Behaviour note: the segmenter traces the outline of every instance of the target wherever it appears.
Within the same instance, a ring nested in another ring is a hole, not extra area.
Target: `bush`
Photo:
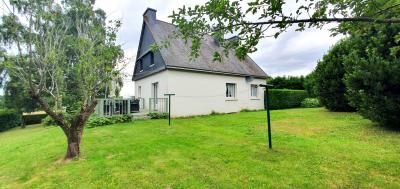
[[[328,53],[329,54],[324,55],[323,60],[319,62],[317,66],[314,74],[317,94],[321,104],[325,106],[328,110],[335,111],[354,111],[354,108],[350,106],[348,101],[345,95],[346,91],[346,87],[343,81],[345,72],[345,68],[343,63],[344,57],[348,54],[350,46],[348,41],[342,40],[335,45]]]
[[[19,126],[22,123],[21,114],[16,111],[12,110],[4,109],[2,110],[0,110],[0,132],[3,131]]]
[[[270,89],[269,92],[270,101],[271,105],[270,104],[270,109],[282,109],[300,107],[303,100],[308,97],[306,91],[304,90],[298,90],[278,89]],[[266,97],[265,99],[265,106],[266,104]]]
[[[400,129],[400,60],[385,60],[378,55],[371,55],[365,59],[354,58],[354,71],[346,75],[345,80],[348,90],[347,96],[353,106],[357,108],[362,116],[380,124],[378,125],[389,127],[396,129]]]
[[[304,82],[304,87],[307,92],[309,97],[314,98],[318,97],[318,94],[316,86],[316,75],[314,70],[313,72],[306,76]]]
[[[101,117],[97,116],[93,116],[91,117],[90,117],[86,124],[86,125],[88,128],[92,128],[100,126],[110,125],[113,124],[113,123],[109,117]]]
[[[152,112],[153,113],[149,113],[148,116],[152,119],[164,119],[168,118],[168,113],[164,113]]]
[[[48,115],[44,114],[26,114],[28,115],[24,115],[22,116],[23,122],[23,124],[28,125],[34,124],[38,124],[42,123],[42,120]]]
[[[92,128],[96,127],[109,125],[119,123],[124,123],[129,122],[133,119],[128,115],[116,115],[118,116],[103,117],[95,116],[91,116],[87,122],[86,125],[88,128]]]
[[[321,105],[318,99],[316,98],[305,98],[301,103],[301,107],[308,108],[322,107],[321,106]]]
[[[57,125],[55,121],[49,116],[46,116],[46,117],[42,119],[42,124],[45,126],[56,126]]]

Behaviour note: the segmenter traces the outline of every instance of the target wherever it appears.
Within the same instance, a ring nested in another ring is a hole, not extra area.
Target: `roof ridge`
[[[202,39],[202,45],[200,55],[192,61],[187,57],[182,56],[189,56],[190,47],[187,47],[184,41],[177,39],[170,39],[170,50],[161,49],[159,50],[161,57],[165,63],[165,68],[172,67],[186,67],[201,71],[202,70],[208,70],[212,72],[220,72],[230,73],[234,75],[245,75],[265,78],[269,76],[260,67],[248,54],[243,61],[237,57],[232,49],[228,56],[223,62],[228,64],[210,64],[213,60],[212,56],[214,52],[210,51],[218,51],[219,47],[210,40],[211,35],[206,35],[206,37]],[[176,25],[165,21],[156,19],[156,22],[150,23],[145,20],[144,21],[150,33],[153,37],[156,43],[158,43],[164,39],[162,38],[168,38],[168,35],[178,29]]]

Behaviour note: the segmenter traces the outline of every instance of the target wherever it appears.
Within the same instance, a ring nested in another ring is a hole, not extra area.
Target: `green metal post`
[[[270,115],[270,101],[269,94],[268,85],[266,88],[267,107],[267,114],[268,130],[268,134],[269,144],[269,148],[272,149],[272,141],[271,130]]]
[[[171,96],[173,96],[176,94],[164,94],[164,96],[168,96],[168,121],[170,127],[171,124]]]
[[[270,103],[269,92],[268,87],[272,87],[274,85],[267,84],[263,85],[265,84],[260,84],[261,87],[265,87],[266,91],[265,98],[267,99],[266,104],[267,117],[268,131],[268,137],[269,149],[272,149],[272,137],[271,130],[270,113]]]
[[[171,124],[171,98],[170,95],[168,99],[169,103],[168,101],[168,107],[169,121],[169,127]]]

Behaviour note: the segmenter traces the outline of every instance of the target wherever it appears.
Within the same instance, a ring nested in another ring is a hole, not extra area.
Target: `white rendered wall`
[[[149,98],[153,98],[152,95],[152,84],[154,83],[158,83],[158,98],[165,98],[163,94],[166,94],[168,90],[167,79],[167,71],[164,71],[157,73],[148,77],[135,81],[135,97],[139,97],[144,98],[145,102],[145,109],[148,109],[149,103]],[[141,94],[137,94],[139,93],[138,87],[140,86],[141,88]]]
[[[264,109],[264,89],[258,86],[258,97],[255,98],[251,96],[250,88],[252,84],[265,84],[265,79],[255,79],[248,83],[244,77],[223,75],[206,73],[172,70],[166,70],[135,82],[135,88],[137,98],[138,87],[141,86],[141,97],[145,99],[146,110],[148,106],[149,98],[152,98],[151,91],[152,83],[158,82],[158,98],[164,98],[165,93],[174,93],[171,103],[171,113],[173,117],[183,116],[200,115],[209,114],[213,111],[221,113],[226,113],[237,112],[243,109],[257,110]],[[229,99],[225,97],[226,89],[226,83],[236,83],[236,99]]]
[[[255,110],[264,109],[264,89],[259,87],[258,88],[258,98],[251,97],[251,93],[250,90],[251,84],[265,84],[265,79],[255,79],[250,82],[246,81],[245,77],[222,75],[206,73],[172,70],[168,70],[168,92],[176,94],[172,99],[171,114],[174,116],[185,116],[209,114],[213,111],[223,113],[237,112],[243,109],[248,109]],[[226,91],[226,83],[236,83],[236,98],[232,100],[225,97]]]

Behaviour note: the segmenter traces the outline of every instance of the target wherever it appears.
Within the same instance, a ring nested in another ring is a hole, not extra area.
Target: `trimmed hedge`
[[[21,114],[13,110],[9,110],[3,109],[4,110],[0,110],[0,132],[3,131],[19,126],[22,123]]]
[[[300,107],[303,100],[309,96],[305,90],[299,90],[279,89],[269,89],[269,94],[270,100],[271,106],[270,104],[270,109],[282,109]],[[266,97],[264,105],[265,103],[265,109],[266,107]]]
[[[38,124],[42,123],[42,120],[48,115],[46,114],[32,114],[28,115],[24,115],[22,116],[23,122],[25,125]]]

